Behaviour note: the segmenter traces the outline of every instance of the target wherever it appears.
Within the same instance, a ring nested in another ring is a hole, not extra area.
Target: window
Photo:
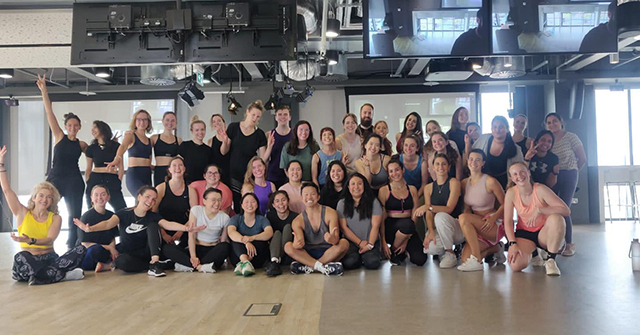
[[[637,132],[640,131],[640,89],[634,89],[629,91],[630,98],[630,102],[631,109],[629,113],[631,117],[631,122],[634,132],[631,133],[633,151],[632,149],[633,165],[640,165],[640,133]]]
[[[631,165],[631,160],[629,136],[629,121],[628,98],[628,91],[595,90],[596,104],[596,121],[598,166],[620,166]]]
[[[508,110],[510,106],[509,92],[498,92],[496,93],[481,93],[481,125],[483,133],[491,133],[491,122],[494,117],[500,115],[505,117],[509,122],[511,132],[513,132],[513,120],[508,117]]]

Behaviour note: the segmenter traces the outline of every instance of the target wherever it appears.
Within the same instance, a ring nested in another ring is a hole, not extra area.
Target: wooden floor
[[[168,272],[165,278],[150,278],[146,274],[126,275],[119,271],[96,274],[87,272],[85,280],[41,286],[31,286],[13,281],[10,274],[13,254],[18,250],[7,234],[0,234],[0,301],[5,302],[0,311],[0,334],[314,334],[411,334],[415,333],[446,334],[640,334],[640,273],[633,273],[627,255],[630,239],[639,235],[632,225],[608,226],[577,226],[574,235],[579,250],[575,257],[558,259],[563,275],[559,278],[546,277],[542,268],[529,268],[523,273],[514,273],[503,266],[497,266],[480,273],[461,273],[454,269],[442,270],[431,260],[422,268],[414,266],[391,266],[387,263],[378,271],[352,270],[341,277],[326,277],[318,274],[294,276],[287,273],[277,278],[267,278],[261,270],[252,278],[236,277],[230,269],[213,274]],[[274,317],[248,317],[242,316],[251,303],[283,303],[279,315]],[[65,246],[56,244],[57,250],[63,251]]]

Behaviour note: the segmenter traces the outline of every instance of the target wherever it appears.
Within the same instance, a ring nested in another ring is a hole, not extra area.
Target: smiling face
[[[354,133],[357,127],[357,123],[354,119],[353,117],[347,117],[344,119],[343,126],[345,133]]]
[[[74,118],[71,118],[66,121],[65,125],[65,129],[66,129],[68,135],[72,136],[76,136],[78,132],[81,128],[81,124],[78,120]]]
[[[412,132],[416,129],[418,119],[413,115],[410,115],[405,121],[405,126],[407,130],[407,131]]]
[[[519,116],[518,116],[514,119],[513,124],[514,130],[519,131],[523,131],[526,129],[527,125],[527,119],[525,116],[521,115]]]
[[[300,182],[302,177],[302,168],[300,164],[296,163],[291,163],[289,167],[286,172],[290,182]]]
[[[254,197],[252,196],[246,196],[242,201],[241,207],[242,207],[244,213],[247,214],[254,214],[256,211],[258,207],[258,203]]]
[[[480,172],[485,163],[482,155],[478,153],[473,152],[469,155],[468,162],[468,166],[470,171],[473,172]]]
[[[212,129],[216,130],[220,129],[224,130],[226,127],[224,120],[219,116],[217,115],[215,116],[213,116],[211,120],[211,125]]]
[[[469,111],[465,108],[464,108],[460,110],[458,116],[458,122],[463,125],[465,125],[469,120]]]
[[[530,186],[530,172],[528,168],[522,164],[515,164],[510,167],[509,172],[509,176],[514,184],[518,186],[523,186],[529,184]]]
[[[334,140],[334,135],[330,132],[332,131],[325,130],[321,135],[321,141],[323,144],[324,145],[329,146],[333,144],[335,139]]]
[[[500,141],[504,141],[508,132],[508,125],[505,125],[502,121],[498,120],[494,120],[492,123],[492,129],[491,127],[493,138]]]
[[[206,128],[203,122],[198,122],[191,125],[191,133],[194,139],[195,139],[202,142],[206,134]]]
[[[258,123],[259,122],[262,115],[262,111],[256,107],[246,111],[246,118],[245,120],[251,125],[255,127]]]
[[[448,161],[443,157],[437,157],[434,161],[433,165],[437,176],[447,176],[450,168]]]
[[[415,155],[418,151],[418,143],[411,137],[407,137],[403,142],[403,153],[410,156]]]
[[[538,152],[545,154],[552,148],[553,144],[553,139],[551,135],[549,134],[544,134],[546,135],[542,135],[536,143]]]
[[[441,134],[438,133],[433,135],[431,139],[433,148],[436,152],[442,153],[446,151],[447,141]]]
[[[370,137],[368,141],[365,145],[365,149],[367,154],[369,154],[374,155],[379,153],[380,152],[381,144],[379,139],[375,137]]]
[[[329,173],[331,180],[335,183],[333,184],[338,184],[340,183],[344,180],[345,174],[344,170],[337,164],[333,164],[331,168]]]
[[[162,119],[162,123],[165,129],[167,130],[174,131],[177,125],[177,120],[175,115],[171,113],[166,113]]]
[[[220,194],[216,192],[209,192],[206,197],[203,200],[204,207],[215,213],[219,212],[220,208],[221,208],[222,198],[221,194]]]
[[[384,138],[388,135],[389,131],[386,122],[378,122],[375,127],[374,132]]]
[[[147,113],[143,112],[138,112],[136,116],[135,117],[135,128],[139,130],[145,130],[149,127],[150,123],[151,122],[150,117]]]
[[[305,205],[307,208],[315,206],[318,203],[319,199],[319,195],[315,188],[313,187],[308,186],[303,188],[301,192],[301,196]]]
[[[91,133],[94,139],[98,140],[102,135],[101,134],[99,129],[95,123],[92,126]]]
[[[310,130],[310,128],[308,124],[302,123],[297,128],[296,134],[298,138],[300,144],[306,143],[309,138]]]
[[[474,141],[478,139],[481,135],[481,131],[480,128],[474,125],[470,125],[472,126],[467,127],[467,133],[472,140]]]
[[[370,105],[366,105],[361,108],[360,115],[361,123],[364,127],[368,127],[371,126],[372,122],[373,113],[373,109]]]
[[[91,192],[91,201],[94,207],[98,208],[103,209],[110,198],[108,193],[107,190],[103,187],[94,187],[92,191]]]
[[[137,207],[145,211],[149,211],[152,209],[155,204],[157,200],[157,193],[153,190],[147,190],[142,194],[137,196],[137,199],[138,203]]]
[[[34,210],[37,212],[41,212],[49,209],[53,202],[53,193],[49,190],[44,188],[40,188],[35,194],[32,199],[35,204]]]
[[[426,131],[429,136],[431,136],[434,132],[439,131],[441,131],[439,125],[434,122],[429,122],[426,126]]]
[[[172,177],[181,178],[183,177],[185,171],[185,167],[183,161],[180,159],[173,159],[170,164],[169,168],[168,168],[170,173]]]
[[[215,166],[210,166],[207,170],[204,176],[205,179],[208,185],[217,185],[220,181],[220,173],[217,167]]]
[[[252,164],[252,173],[255,179],[261,178],[264,178],[265,174],[266,167],[264,165],[261,160],[254,160]]]
[[[396,182],[400,181],[404,178],[403,173],[404,175],[404,171],[403,169],[399,164],[395,163],[392,163],[388,164],[388,170],[389,180],[392,182]]]
[[[554,133],[559,131],[563,129],[563,124],[561,120],[555,116],[553,114],[552,116],[548,116],[545,121],[546,126],[548,130]]]
[[[362,196],[364,192],[364,182],[360,177],[354,176],[356,177],[352,177],[349,181],[348,188],[351,195],[354,199],[360,199]]]
[[[280,193],[278,193],[274,198],[272,206],[276,211],[277,212],[282,214],[286,213],[289,209],[289,202],[287,198],[284,194]]]
[[[279,126],[280,125],[284,125],[288,124],[291,120],[291,118],[290,113],[288,109],[281,109],[277,110],[275,115],[275,119]]]

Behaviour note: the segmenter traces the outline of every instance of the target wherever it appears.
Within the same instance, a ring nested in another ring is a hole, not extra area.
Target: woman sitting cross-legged
[[[187,226],[194,227],[205,227],[202,231],[188,233],[188,250],[182,248],[173,244],[165,244],[162,248],[163,254],[175,262],[174,269],[180,272],[192,272],[196,270],[203,273],[215,273],[224,263],[225,259],[229,256],[230,246],[228,242],[227,229],[230,219],[228,215],[221,210],[223,200],[221,191],[215,188],[210,188],[204,191],[203,198],[203,206],[198,205],[191,208],[189,219]]]
[[[511,165],[508,170],[511,183],[516,185],[508,188],[505,198],[504,211],[505,231],[508,241],[508,253],[507,260],[512,270],[521,271],[529,265],[532,253],[537,247],[546,250],[549,256],[545,263],[546,273],[551,276],[559,276],[561,273],[555,261],[556,256],[563,244],[566,227],[564,217],[570,215],[570,210],[563,200],[544,184],[532,183],[529,169],[522,161]],[[515,234],[513,218],[514,208],[518,214],[518,219]]]
[[[47,284],[59,282],[63,280],[75,280],[84,278],[83,270],[78,268],[86,251],[85,247],[81,245],[74,247],[62,256],[58,256],[53,249],[53,243],[59,234],[61,225],[61,218],[58,212],[58,203],[60,199],[60,194],[52,184],[47,182],[40,183],[35,186],[29,199],[27,206],[21,204],[17,196],[10,186],[4,161],[7,151],[6,146],[0,149],[0,185],[12,213],[17,217],[18,227],[18,235],[11,234],[11,239],[20,243],[21,251],[15,255],[12,270],[12,278],[18,281],[27,282],[31,285],[38,284]]]
[[[284,245],[292,240],[292,229],[291,225],[293,221],[299,214],[289,210],[289,199],[288,195],[285,191],[279,190],[270,195],[270,209],[267,213],[266,216],[274,231],[274,235],[270,243],[271,262],[265,268],[266,276],[273,277],[282,274],[280,267],[284,253]]]
[[[258,197],[253,193],[247,193],[242,196],[241,203],[242,212],[232,218],[228,227],[228,234],[232,242],[233,251],[230,255],[231,262],[236,264],[234,272],[238,275],[249,276],[254,275],[256,267],[262,267],[269,258],[269,241],[273,235],[273,230],[267,218],[257,214],[259,203]]]
[[[120,243],[116,246],[119,254],[115,261],[116,267],[126,272],[140,272],[147,271],[148,275],[158,277],[166,275],[160,263],[160,234],[159,227],[169,230],[186,232],[190,231],[195,232],[202,230],[206,226],[191,227],[163,219],[156,213],[152,209],[157,200],[158,195],[156,189],[148,184],[138,189],[135,207],[121,210],[112,215],[109,219],[93,225],[87,224],[75,218],[73,223],[85,232],[107,231],[119,225],[120,237]]]
[[[98,272],[111,270],[114,268],[112,263],[118,256],[114,237],[118,235],[118,230],[116,226],[112,230],[88,233],[81,230],[78,233],[78,239],[82,245],[86,247],[87,251],[81,265],[83,270],[94,270]],[[90,225],[94,225],[110,218],[114,213],[105,208],[106,203],[110,200],[110,194],[107,187],[103,185],[97,185],[92,188],[90,193],[92,208],[83,214],[80,220]]]
[[[340,224],[340,229],[349,242],[349,248],[346,255],[342,260],[343,265],[345,269],[355,269],[364,264],[365,268],[374,270],[380,267],[381,254],[380,249],[380,243],[378,239],[382,218],[382,208],[379,202],[375,197],[371,188],[365,177],[359,173],[355,173],[349,177],[346,183],[347,187],[344,198],[338,202],[337,210]]]

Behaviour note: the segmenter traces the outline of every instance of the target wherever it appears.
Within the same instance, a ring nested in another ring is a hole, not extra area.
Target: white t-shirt
[[[207,225],[207,228],[197,233],[197,240],[207,243],[218,243],[224,228],[228,226],[230,218],[227,214],[221,211],[217,213],[213,219],[209,219],[206,214],[204,206],[193,206],[190,212],[197,218],[197,226]]]

